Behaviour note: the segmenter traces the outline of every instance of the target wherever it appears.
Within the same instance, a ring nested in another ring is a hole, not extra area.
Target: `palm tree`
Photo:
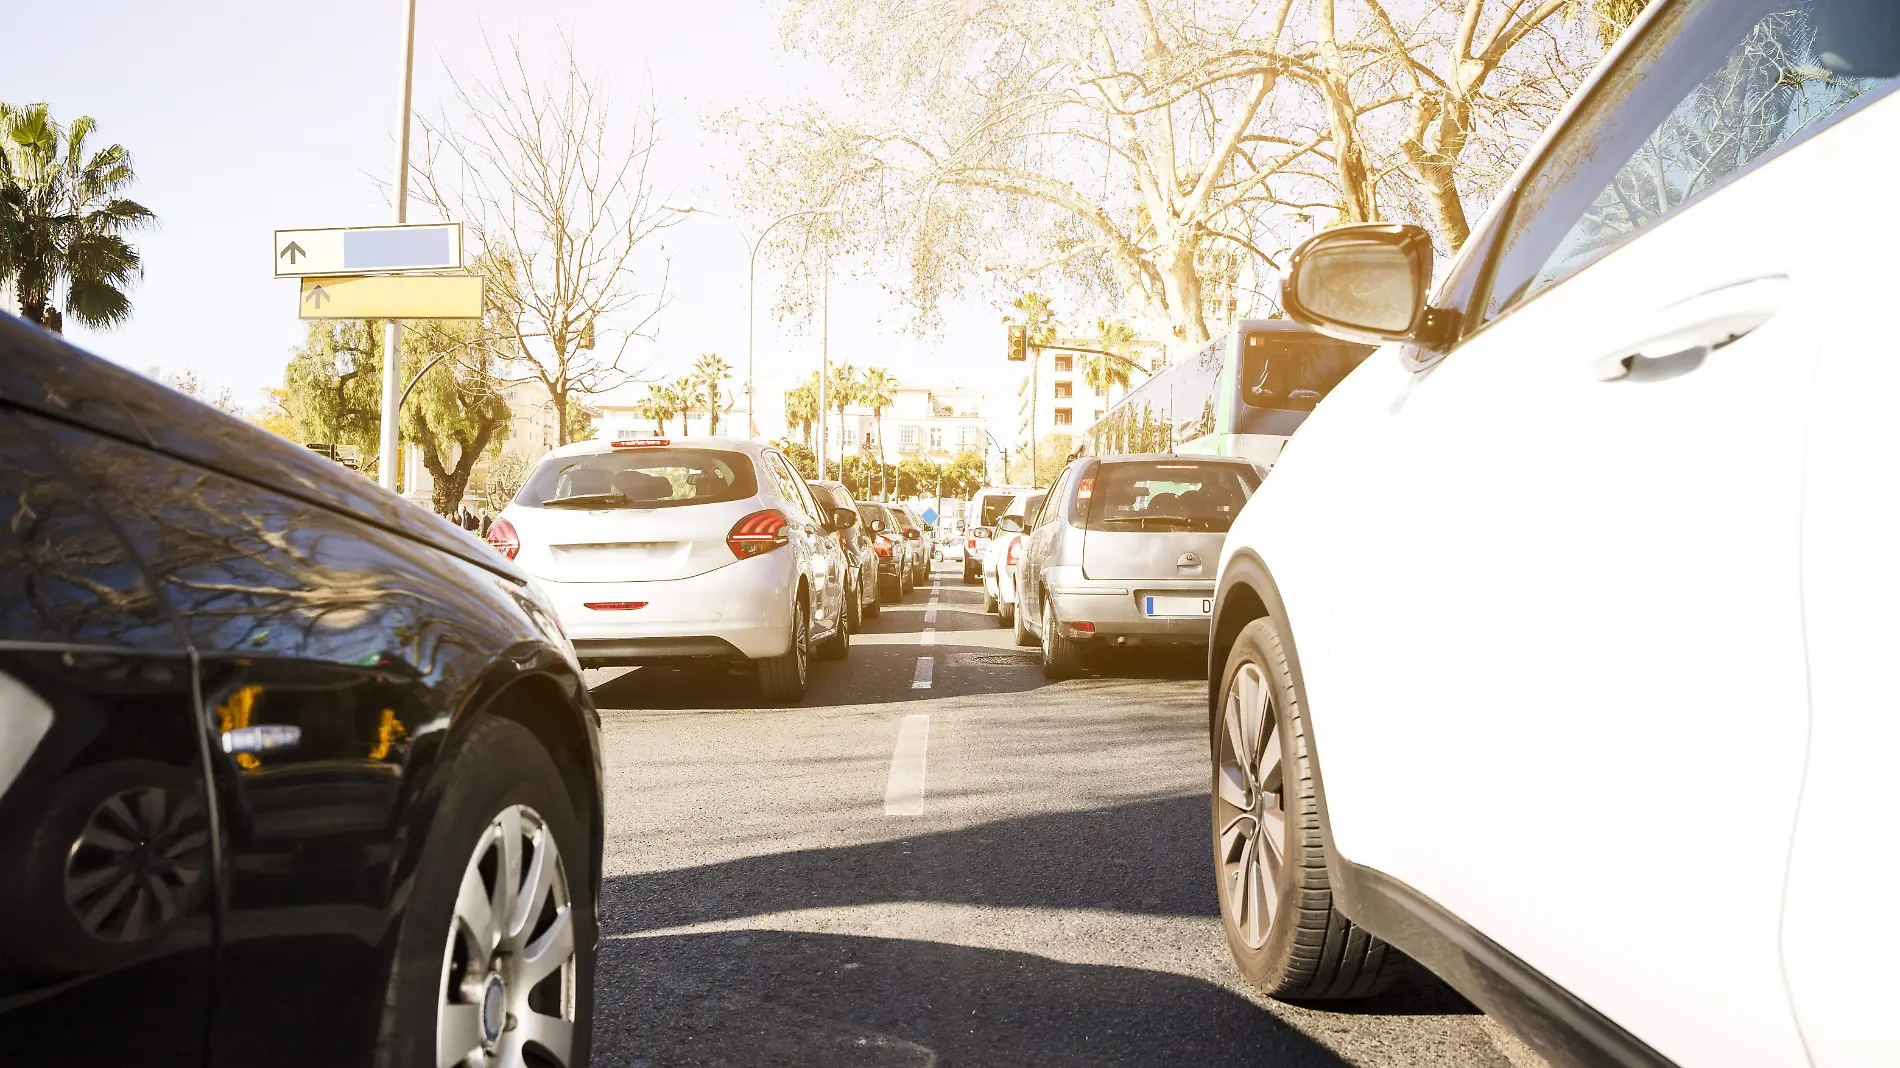
[[[837,409],[840,438],[840,461],[842,461],[847,443],[844,430],[846,409],[850,405],[858,402],[861,385],[859,370],[849,363],[839,363],[832,366],[827,399],[829,405]]]
[[[885,445],[881,421],[882,412],[893,404],[899,381],[884,368],[870,368],[865,373],[858,389],[858,400],[865,406],[870,408],[874,418],[875,433],[878,450],[880,491],[885,488]]]
[[[676,380],[657,389],[664,394],[666,417],[679,416],[682,435],[686,436],[689,432],[688,417],[696,399],[695,392],[684,381]],[[664,418],[661,426],[664,428]]]
[[[812,431],[818,412],[816,384],[819,376],[814,372],[807,381],[786,391],[784,400],[785,412],[788,425],[799,425],[802,431],[803,441],[807,449],[811,448]]]
[[[1108,353],[1085,354],[1083,373],[1085,383],[1092,388],[1105,391],[1112,386],[1118,385],[1126,389],[1130,384],[1132,374],[1143,370],[1138,361],[1130,354],[1135,336],[1134,328],[1125,321],[1098,319],[1096,325],[1100,347]]]
[[[709,415],[708,435],[717,435],[721,395],[721,382],[731,379],[732,367],[715,353],[706,353],[695,362],[689,388],[695,387],[705,398]]]
[[[671,399],[664,383],[650,383],[648,396],[638,403],[637,410],[642,417],[653,420],[656,436],[665,436],[665,421],[672,416]]]
[[[129,319],[132,306],[123,288],[140,273],[140,256],[122,235],[154,223],[155,217],[147,208],[119,195],[135,180],[129,152],[117,143],[89,154],[87,142],[96,124],[91,117],[79,116],[63,132],[43,103],[21,107],[0,103],[0,284],[13,283],[22,316],[52,331],[61,332],[66,315],[87,326],[109,327]],[[55,305],[63,290],[64,311]]]

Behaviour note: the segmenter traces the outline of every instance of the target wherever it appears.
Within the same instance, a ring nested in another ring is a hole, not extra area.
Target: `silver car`
[[[1262,481],[1259,469],[1245,459],[1204,456],[1137,455],[1106,458],[1080,457],[1065,468],[1029,524],[1018,568],[1017,643],[1042,645],[1045,676],[1059,678],[1075,673],[1089,648],[1143,644],[1207,645],[1215,579],[1224,538],[1234,519]]]

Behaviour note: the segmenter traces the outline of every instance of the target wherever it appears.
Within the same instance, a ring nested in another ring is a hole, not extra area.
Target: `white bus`
[[[1288,438],[1324,396],[1371,352],[1374,347],[1333,339],[1285,319],[1242,320],[1189,358],[1173,363],[1124,396],[1084,433],[1082,449],[1092,455],[1168,452],[1240,456],[1270,468]]]

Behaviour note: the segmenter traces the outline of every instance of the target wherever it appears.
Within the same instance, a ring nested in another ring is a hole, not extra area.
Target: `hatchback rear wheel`
[[[761,659],[756,662],[759,686],[764,699],[773,702],[795,702],[804,699],[808,687],[810,626],[808,605],[802,599],[795,607],[793,613],[793,628],[790,644],[786,652],[778,656]]]

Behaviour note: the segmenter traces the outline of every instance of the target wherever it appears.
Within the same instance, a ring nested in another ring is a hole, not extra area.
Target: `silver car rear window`
[[[1187,531],[1224,533],[1260,483],[1257,471],[1249,464],[1172,459],[1153,461],[1104,462],[1089,477],[1078,480],[1074,497],[1086,529],[1110,531]]]
[[[720,503],[745,500],[757,494],[757,480],[751,459],[742,453],[717,450],[656,447],[638,447],[610,452],[570,456],[550,456],[538,466],[514,499],[520,505],[535,507],[616,508],[649,509]]]

